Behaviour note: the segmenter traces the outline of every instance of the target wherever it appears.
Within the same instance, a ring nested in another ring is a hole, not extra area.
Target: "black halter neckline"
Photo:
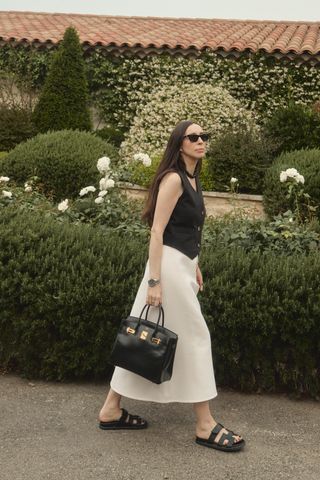
[[[197,174],[197,173],[192,174],[187,171],[187,169],[184,169],[186,174],[189,178],[196,178]]]

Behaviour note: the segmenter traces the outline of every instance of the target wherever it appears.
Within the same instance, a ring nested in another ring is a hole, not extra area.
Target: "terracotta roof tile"
[[[113,45],[119,47],[124,46],[133,47],[139,45],[144,48],[152,47],[173,49],[177,48],[188,49],[192,47],[199,51],[207,47],[213,50],[221,49],[227,51],[243,51],[248,49],[254,52],[261,50],[271,53],[278,51],[284,54],[290,52],[301,54],[305,52],[313,55],[320,54],[320,22],[311,22],[235,20],[216,19],[116,16],[46,13],[0,11],[0,41],[21,41],[45,43],[49,42],[56,43],[60,41],[66,28],[71,24],[76,28],[83,43],[93,46],[99,44],[104,46]]]

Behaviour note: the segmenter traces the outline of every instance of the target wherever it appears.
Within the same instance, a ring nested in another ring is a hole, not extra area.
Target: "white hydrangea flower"
[[[32,191],[32,187],[28,185],[25,187],[25,192],[31,192]]]
[[[304,184],[305,178],[304,180],[304,176],[300,174],[299,173],[296,177],[296,179],[297,183],[301,183]]]
[[[239,180],[235,177],[232,177],[230,180],[231,183],[237,183],[238,181]]]
[[[152,162],[151,159],[148,154],[140,153],[133,155],[133,159],[136,161],[138,161],[142,162],[145,166],[149,167],[150,166]]]
[[[99,182],[99,188],[101,191],[106,190],[106,183],[107,177],[103,177]]]
[[[144,154],[142,153],[138,153],[133,155],[133,159],[136,161],[142,161],[143,159]]]
[[[89,187],[85,187],[80,191],[79,195],[82,196],[86,195],[87,193],[91,191],[92,192],[96,191],[96,188],[93,186],[87,186]]]
[[[104,157],[99,158],[97,164],[97,168],[101,174],[109,170],[110,168],[110,161],[111,161],[109,157],[104,156]]]
[[[300,183],[304,184],[305,179],[304,178],[295,168],[290,168],[285,171],[282,171],[280,174],[280,180],[281,182],[285,182],[289,179],[293,179],[296,183]]]
[[[109,192],[106,190],[101,190],[98,195],[99,197],[103,197]]]
[[[143,161],[144,166],[148,167],[150,166],[152,162],[150,157],[147,155],[146,155]]]
[[[281,171],[280,176],[280,182],[284,183],[285,182],[287,181],[287,175],[286,171]]]
[[[110,188],[113,188],[115,184],[114,180],[112,179],[107,179],[105,183],[105,187],[106,189]]]
[[[290,168],[286,170],[286,172],[287,176],[292,178],[296,177],[299,173],[298,172],[295,168]]]
[[[104,198],[100,196],[99,195],[96,199],[95,197],[95,202],[96,204],[100,204],[104,202]]]
[[[99,184],[99,189],[102,191],[107,190],[108,187],[109,189],[108,185],[110,186],[114,186],[114,180],[113,180],[106,175],[104,177],[100,179]],[[109,181],[110,180],[112,181]]]
[[[10,178],[5,176],[1,176],[0,178],[0,182],[7,182],[11,179]]]
[[[79,193],[79,196],[83,196],[88,193],[88,192],[87,188],[82,188]]]
[[[3,196],[8,198],[12,198],[12,192],[10,191],[2,190],[2,194]]]
[[[68,199],[65,199],[65,200],[59,203],[58,206],[58,210],[63,212],[69,207],[68,203]]]

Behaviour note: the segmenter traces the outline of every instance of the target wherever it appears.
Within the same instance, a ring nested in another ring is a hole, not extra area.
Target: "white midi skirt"
[[[115,368],[110,383],[112,389],[122,395],[134,399],[164,403],[171,402],[199,402],[208,400],[217,396],[212,356],[210,333],[202,313],[197,295],[199,288],[196,278],[196,267],[198,260],[198,256],[192,259],[173,247],[163,245],[161,264],[162,305],[164,312],[164,326],[178,334],[178,338],[171,380],[156,384],[134,373],[117,366]],[[146,264],[144,275],[139,287],[130,315],[139,317],[146,302],[149,274],[149,259]],[[148,320],[156,322],[159,314],[159,307],[149,306]],[[145,319],[146,308],[143,315]]]

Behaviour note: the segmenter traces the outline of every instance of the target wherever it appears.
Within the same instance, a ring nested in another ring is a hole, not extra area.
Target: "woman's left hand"
[[[199,267],[199,265],[197,265],[196,274],[196,279],[201,291],[203,290],[203,280],[201,271]]]

